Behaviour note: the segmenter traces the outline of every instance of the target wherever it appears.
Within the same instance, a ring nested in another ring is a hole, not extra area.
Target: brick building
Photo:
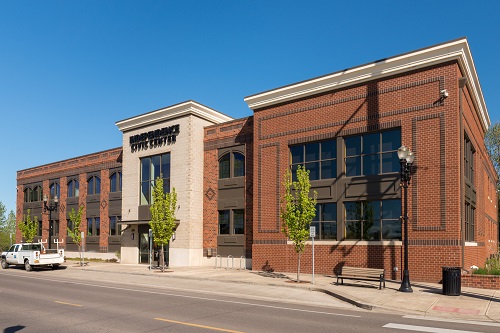
[[[95,230],[96,217],[100,218],[100,237],[94,238],[96,252],[112,252],[110,218],[119,219],[122,262],[146,262],[151,180],[160,170],[171,187],[175,187],[179,195],[178,225],[168,253],[171,266],[214,265],[217,257],[237,259],[256,270],[296,271],[297,257],[292,245],[281,232],[280,201],[284,192],[282,181],[287,168],[294,172],[300,164],[310,170],[311,184],[318,196],[317,214],[313,224],[317,230],[315,241],[315,272],[330,275],[344,264],[385,269],[389,278],[400,279],[403,254],[401,218],[402,202],[397,149],[402,145],[410,147],[415,154],[409,191],[409,262],[412,279],[423,281],[440,281],[442,266],[482,266],[486,258],[498,251],[498,235],[496,173],[484,147],[484,133],[491,124],[467,40],[459,39],[249,96],[244,99],[253,111],[253,116],[236,120],[193,101],[183,103],[117,122],[122,133],[124,147],[18,172],[18,222],[28,209],[41,218],[40,238],[56,235],[47,213],[43,213],[40,190],[53,196],[52,183],[60,183],[59,235],[66,233],[67,208],[75,204],[68,194],[71,179],[78,179],[82,192],[88,192],[85,184],[100,175],[101,193],[92,197],[80,195],[77,205],[86,206],[86,227],[90,234]],[[120,171],[119,185],[123,184],[120,200],[111,200],[112,175]],[[311,246],[307,246],[302,258],[302,272],[312,272]],[[120,216],[115,210],[120,202]]]

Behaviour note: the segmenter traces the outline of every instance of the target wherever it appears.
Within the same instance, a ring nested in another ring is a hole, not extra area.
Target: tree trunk
[[[300,268],[301,258],[301,254],[299,251],[298,256],[298,263],[297,278],[297,283],[300,283]]]
[[[161,271],[164,272],[164,252],[163,243],[161,246],[160,259],[160,263]]]

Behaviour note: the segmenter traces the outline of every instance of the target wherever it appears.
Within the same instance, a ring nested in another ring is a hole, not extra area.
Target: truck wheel
[[[28,271],[32,271],[33,269],[34,268],[30,265],[29,260],[25,260],[24,267],[25,265],[25,270]]]
[[[58,264],[52,264],[52,268],[53,270],[58,269],[60,265]]]
[[[6,262],[6,259],[2,259],[1,262],[1,266],[4,270],[5,269],[9,268],[9,264]]]

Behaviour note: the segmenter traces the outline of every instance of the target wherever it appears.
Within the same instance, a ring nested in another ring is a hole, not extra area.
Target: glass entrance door
[[[149,225],[139,225],[138,229],[139,235],[139,263],[144,264],[149,264]]]

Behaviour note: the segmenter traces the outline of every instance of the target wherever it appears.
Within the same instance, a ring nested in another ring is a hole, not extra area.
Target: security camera
[[[443,98],[447,98],[449,95],[448,91],[445,89],[440,91],[442,99]]]

